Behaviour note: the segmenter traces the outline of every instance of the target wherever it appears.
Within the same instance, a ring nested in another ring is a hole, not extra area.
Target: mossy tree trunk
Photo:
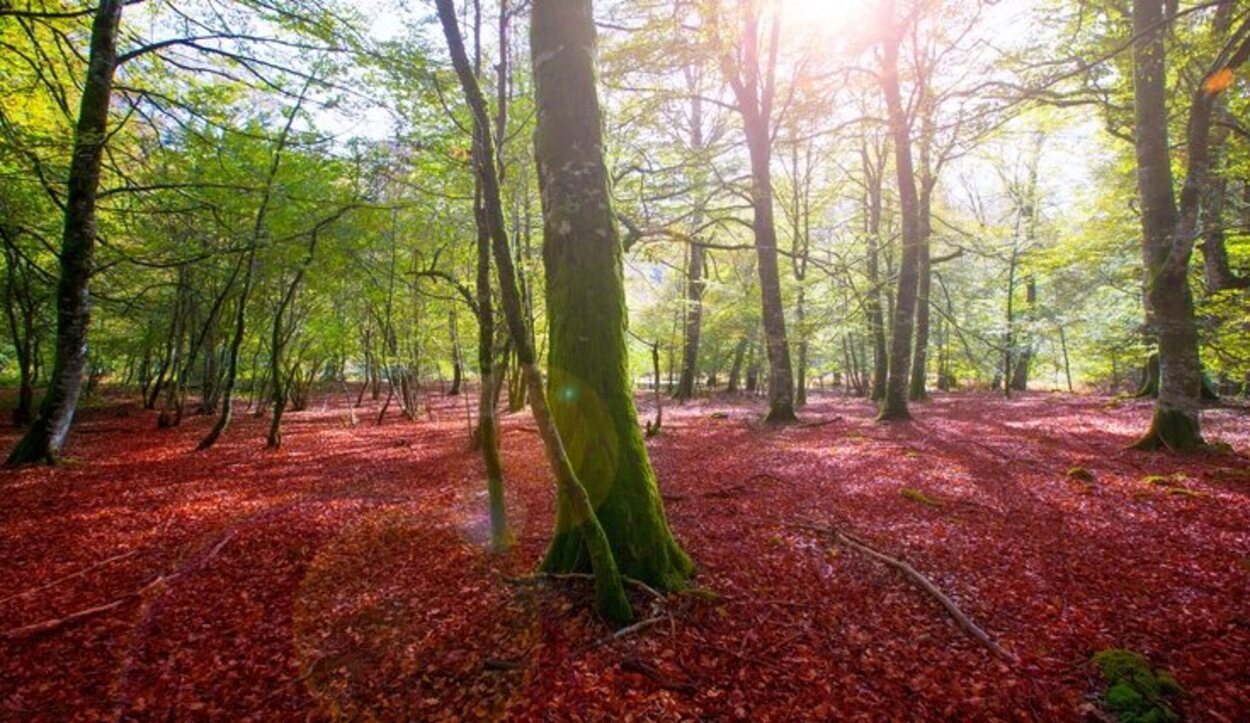
[[[554,473],[562,508],[570,511],[566,521],[571,527],[569,534],[579,534],[584,541],[584,547],[595,582],[596,608],[602,616],[617,622],[626,622],[633,617],[610,542],[585,486],[574,468],[547,403],[542,374],[538,367],[505,224],[492,140],[488,134],[478,134],[487,152],[475,155],[475,166],[483,194],[483,205],[490,235],[492,253],[500,284],[500,295],[508,327],[527,388],[531,407],[549,463]],[[484,128],[489,122],[485,100],[464,48],[452,0],[435,0],[438,14],[458,78],[476,125]],[[551,35],[539,29],[559,21],[562,9],[540,1],[534,5],[533,30],[541,40]],[[536,71],[550,60],[550,49],[539,41],[534,57]],[[593,26],[587,1],[585,8],[578,8],[581,22],[586,23],[593,40]],[[588,81],[593,85],[593,57],[588,55],[583,61],[589,68]]]
[[[627,315],[622,274],[621,247],[611,208],[609,179],[603,156],[602,123],[595,74],[596,40],[590,0],[538,0],[534,3],[531,36],[538,116],[535,143],[544,216],[544,260],[549,337],[548,392],[553,417],[578,478],[583,481],[621,572],[663,589],[679,588],[692,570],[691,562],[672,536],[644,443],[631,393],[626,336]],[[590,561],[583,530],[571,501],[560,495],[555,535],[542,566],[550,572],[588,570]]]

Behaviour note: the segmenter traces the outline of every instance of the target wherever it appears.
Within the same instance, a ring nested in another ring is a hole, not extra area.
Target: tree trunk
[[[548,389],[552,416],[578,480],[582,480],[611,546],[613,556],[622,573],[667,590],[681,586],[693,566],[671,534],[643,440],[631,394],[626,341],[627,314],[622,277],[621,248],[612,214],[608,175],[603,156],[602,119],[595,81],[596,40],[590,0],[535,0],[531,36],[538,115],[535,144],[544,214],[544,259],[549,336]],[[558,505],[556,533],[542,566],[555,573],[586,569],[591,559],[575,501],[562,492]]]
[[[926,176],[920,196],[919,209],[920,243],[915,318],[915,344],[912,355],[908,397],[910,401],[922,401],[928,398],[927,387],[927,359],[930,319],[930,299],[932,275],[931,263],[931,213],[932,179]]]
[[[1135,36],[1133,59],[1137,183],[1142,225],[1147,309],[1159,341],[1160,374],[1159,391],[1151,427],[1137,445],[1148,450],[1162,446],[1176,450],[1188,450],[1203,447],[1199,417],[1201,378],[1198,351],[1198,340],[1188,274],[1193,238],[1186,238],[1175,198],[1168,136],[1164,0],[1133,0],[1133,19]],[[1209,125],[1210,104],[1195,102],[1190,112],[1189,181],[1204,178],[1205,170],[1197,167],[1205,161],[1208,127],[1196,128],[1205,121],[1199,114],[1205,111]],[[1184,194],[1200,193],[1201,189],[1187,182]],[[1182,198],[1182,204],[1188,207],[1189,198]]]
[[[769,364],[769,410],[765,420],[776,424],[796,421],[793,401],[794,385],[781,291],[771,172],[772,140],[772,112],[775,89],[775,72],[780,30],[779,18],[773,18],[767,62],[762,64],[759,45],[761,4],[753,1],[747,4],[741,37],[740,66],[735,68],[734,60],[728,55],[722,59],[722,67],[733,90],[743,122],[750,160],[754,242],[757,253],[765,347]]]
[[[1026,391],[1028,387],[1029,376],[1034,350],[1034,343],[1030,334],[1025,333],[1023,342],[1020,346],[1020,351],[1011,380],[1011,389],[1018,391]],[[1036,277],[1030,273],[1026,279],[1025,287],[1026,291],[1026,306],[1025,317],[1027,322],[1035,322],[1037,293]]]
[[[487,477],[492,550],[502,551],[514,544],[515,539],[508,522],[502,465],[499,450],[495,359],[494,355],[495,321],[491,287],[491,252],[489,223],[483,197],[481,179],[475,177],[474,215],[476,226],[476,245],[475,288],[477,301],[478,339],[478,361],[480,374],[479,405],[479,419],[476,436]],[[499,23],[499,48],[498,84],[500,91],[496,120],[497,126],[497,142],[502,144],[506,125],[506,96],[508,45],[508,0],[501,0]],[[476,119],[473,125],[475,162],[479,164],[494,163],[495,159],[488,157],[490,144],[483,142],[483,134],[490,134],[490,129],[481,125]],[[475,0],[475,38],[480,30],[480,4]],[[476,71],[480,74],[480,44],[475,43]],[[500,163],[499,172],[502,177],[503,169]]]
[[[278,138],[267,174],[263,192],[253,225],[242,285],[237,303],[233,334],[228,349],[225,376],[222,387],[220,416],[212,429],[198,444],[197,449],[204,450],[213,446],[232,420],[233,393],[238,373],[238,360],[245,331],[246,312],[256,273],[258,248],[265,233],[265,224],[284,150],[295,118],[305,99],[312,80],[311,75],[306,81],[294,107],[290,111],[285,124]],[[279,375],[275,375],[271,381],[275,389],[281,386]]]
[[[689,249],[686,279],[686,311],[680,379],[674,396],[679,400],[693,399],[698,373],[698,360],[703,314],[703,297],[706,284],[705,259],[706,249],[693,237]],[[704,146],[702,122],[702,97],[694,74],[688,73],[687,78],[691,96],[690,143],[692,154],[702,154]],[[691,225],[697,235],[703,219],[703,184],[705,180],[701,174],[693,174],[691,181],[696,196]],[[659,388],[658,376],[655,387]]]
[[[450,396],[456,396],[460,394],[463,374],[463,365],[459,339],[457,318],[454,309],[449,314],[448,325],[453,357],[452,383],[446,394]]]
[[[697,367],[702,321],[702,300],[704,285],[704,261],[706,250],[697,243],[690,244],[686,286],[686,316],[685,320],[681,372],[675,396],[679,400],[688,400],[694,397],[698,371]],[[657,388],[660,381],[657,377]]]
[[[475,165],[482,190],[493,255],[500,282],[501,297],[510,333],[529,389],[531,407],[556,481],[561,511],[567,510],[566,527],[558,531],[558,540],[580,537],[595,580],[597,608],[602,615],[620,623],[633,617],[612,546],[588,492],[567,454],[561,434],[547,407],[542,375],[538,368],[508,240],[493,152],[479,154]],[[594,29],[589,2],[582,0],[573,11],[552,0],[537,0],[532,8],[532,54],[540,122],[535,146],[541,146],[545,126],[553,121],[547,111],[560,111],[562,105],[572,105],[574,112],[587,110],[562,101],[561,91],[589,93],[594,101]],[[436,0],[438,13],[458,78],[476,123],[479,127],[488,125],[486,105],[462,44],[452,0]],[[578,38],[587,52],[583,55],[565,50]],[[559,179],[580,168],[549,168]],[[619,283],[619,248],[614,237],[607,238],[617,250],[617,279]],[[596,111],[592,119],[597,139],[600,119]],[[490,134],[478,134],[490,152]],[[580,152],[601,153],[599,143]],[[657,491],[653,496],[663,520]],[[601,212],[610,215],[610,206],[605,204]]]
[[[882,82],[895,152],[902,226],[903,247],[899,270],[890,349],[886,393],[878,419],[883,420],[909,420],[908,399],[911,350],[922,249],[922,243],[917,192],[913,168],[908,118],[902,102],[899,74],[899,48],[903,32],[894,16],[894,2],[888,2],[889,21],[897,25],[887,30],[882,63]]]
[[[734,350],[728,380],[727,393],[732,394],[737,394],[740,390],[741,377],[744,359],[749,340],[745,334],[739,341]]]
[[[881,300],[883,283],[879,269],[880,239],[882,212],[882,196],[885,156],[884,146],[875,164],[870,161],[866,146],[861,152],[864,170],[867,178],[866,205],[867,268],[869,285],[866,309],[873,346],[873,366],[871,398],[875,402],[883,402],[885,394],[888,371],[888,356],[885,321]]]
[[[124,0],[99,0],[93,19],[89,55],[76,127],[68,183],[62,243],[59,255],[60,269],[57,292],[57,338],[53,371],[37,416],[6,461],[9,467],[41,461],[55,462],[66,440],[82,388],[86,365],[90,304],[88,283],[93,270],[93,257],[96,235],[96,205],[103,152],[108,139],[107,126],[114,74],[118,65],[117,42]]]

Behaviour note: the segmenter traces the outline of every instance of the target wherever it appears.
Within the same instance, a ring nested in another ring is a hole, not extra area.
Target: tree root
[[[983,646],[1006,661],[1019,664],[1019,657],[1003,648],[961,610],[958,605],[939,589],[930,580],[907,563],[876,550],[860,539],[834,528],[814,525],[798,525],[803,529],[824,535],[845,546],[860,552],[901,572],[942,605],[963,630]]]
[[[517,585],[534,584],[549,580],[583,580],[594,581],[594,575],[589,573],[558,573],[536,572],[527,576],[521,577],[505,577],[506,582]],[[667,600],[665,595],[644,582],[633,578],[622,576],[623,583],[638,588],[657,600],[662,601]]]

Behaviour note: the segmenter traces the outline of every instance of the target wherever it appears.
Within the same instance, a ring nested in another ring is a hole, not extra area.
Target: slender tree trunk
[[[1067,386],[1069,393],[1075,392],[1074,391],[1065,328],[1060,325],[1059,330],[1064,370]]]
[[[777,236],[774,217],[771,163],[772,151],[772,113],[775,90],[776,61],[780,37],[779,17],[773,17],[766,59],[762,58],[759,46],[761,3],[751,0],[745,6],[738,64],[730,51],[721,57],[723,71],[734,93],[743,122],[750,162],[754,241],[757,254],[757,270],[759,275],[765,346],[769,363],[769,409],[766,420],[775,423],[795,422],[793,374],[782,299],[778,262]]]
[[[478,443],[486,472],[490,515],[492,549],[499,551],[505,550],[516,542],[508,522],[498,431],[496,371],[494,365],[495,320],[491,286],[491,244],[489,222],[483,196],[481,178],[475,175],[476,268],[476,289],[478,326],[478,361],[480,373]],[[499,45],[498,88],[496,123],[497,142],[502,145],[505,136],[508,69],[508,0],[501,0],[498,32]],[[495,164],[502,179],[504,170],[503,163],[489,156],[491,144],[482,140],[491,130],[483,125],[476,118],[473,127],[475,161],[476,165]],[[475,0],[475,38],[480,31],[480,3]],[[480,75],[480,43],[475,43],[475,71]]]
[[[697,243],[691,243],[689,253],[686,278],[686,301],[684,333],[681,372],[675,396],[679,400],[688,400],[694,397],[698,371],[698,359],[702,322],[702,299],[705,280],[704,262],[706,250]]]
[[[917,192],[912,160],[909,124],[902,100],[899,75],[899,48],[904,29],[897,25],[887,30],[882,63],[882,82],[895,152],[902,226],[903,247],[899,270],[885,398],[880,409],[879,420],[903,420],[911,418],[907,406],[912,339],[918,291],[918,280],[922,255],[922,243]],[[894,17],[894,1],[890,0],[887,11],[892,24],[898,22]]]
[[[31,422],[34,416],[34,363],[36,334],[36,302],[31,285],[30,275],[34,272],[28,266],[24,272],[19,272],[19,265],[24,263],[15,248],[15,235],[0,225],[0,235],[3,235],[6,264],[5,308],[19,373],[19,386],[18,401],[12,416],[14,425],[23,426]]]
[[[866,308],[873,349],[873,365],[871,399],[876,402],[883,402],[885,394],[888,371],[888,356],[885,321],[881,300],[883,283],[879,270],[880,240],[882,213],[882,192],[884,172],[885,150],[880,151],[876,164],[870,162],[867,147],[861,151],[864,170],[867,178],[866,215],[867,267],[869,286]]]
[[[220,416],[212,429],[200,442],[196,449],[204,450],[213,446],[229,424],[232,418],[233,393],[237,377],[239,356],[245,331],[246,312],[255,277],[257,263],[256,256],[265,228],[265,223],[283,153],[295,118],[304,101],[312,80],[311,76],[305,83],[296,103],[290,112],[278,139],[268,171],[261,201],[255,217],[242,285],[237,305],[233,334],[228,350],[226,373],[222,388]],[[275,387],[280,386],[280,377],[276,376],[271,380]]]
[[[446,394],[450,396],[460,395],[463,372],[463,368],[456,315],[454,309],[449,314],[448,320],[449,334],[452,347],[453,360],[452,383]]]
[[[680,378],[675,396],[679,400],[688,400],[694,397],[698,373],[698,361],[703,314],[703,297],[706,284],[705,260],[706,249],[693,238],[689,247],[686,274],[686,299],[683,347]],[[697,155],[702,153],[704,148],[701,92],[696,72],[687,69],[687,84],[691,93],[690,104],[690,151]],[[695,195],[695,207],[691,225],[696,234],[703,221],[703,201],[705,179],[702,174],[694,173],[691,180]],[[658,390],[659,380],[658,376],[655,382]]]
[[[931,263],[931,242],[932,234],[930,212],[932,190],[929,185],[930,179],[926,178],[920,198],[919,211],[920,241],[915,320],[915,345],[913,350],[908,397],[910,401],[922,401],[927,399],[927,356],[929,337],[930,315],[930,301],[932,274]]]
[[[1031,365],[1034,352],[1034,343],[1030,333],[1025,332],[1023,341],[1020,345],[1020,352],[1011,379],[1011,389],[1018,391],[1027,391]],[[1025,319],[1027,324],[1035,321],[1037,294],[1036,276],[1030,273],[1025,279]]]
[[[650,346],[652,362],[653,380],[653,389],[655,409],[655,418],[653,422],[649,420],[646,424],[646,434],[648,438],[658,435],[661,429],[663,416],[663,396],[660,390],[660,371],[661,373],[659,343],[655,340]]]
[[[53,372],[37,416],[7,459],[7,466],[56,461],[66,440],[81,392],[86,365],[90,304],[88,284],[93,270],[93,257],[96,235],[96,206],[103,152],[108,138],[107,126],[114,76],[118,63],[117,42],[124,0],[98,0],[93,19],[86,78],[83,85],[69,174],[62,241],[59,255],[60,269],[57,292],[57,337]]]
[[[728,380],[727,393],[732,394],[737,394],[740,390],[741,377],[744,359],[749,341],[747,336],[743,335],[737,344],[733,353],[731,365]]]

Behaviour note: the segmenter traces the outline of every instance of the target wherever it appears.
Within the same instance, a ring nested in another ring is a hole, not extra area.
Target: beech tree
[[[1166,0],[1134,0],[1132,11],[1133,29],[1134,147],[1137,164],[1137,189],[1141,212],[1145,297],[1150,325],[1158,336],[1159,392],[1150,429],[1137,445],[1145,450],[1160,447],[1176,450],[1190,450],[1204,446],[1199,417],[1203,382],[1193,296],[1189,281],[1190,260],[1200,232],[1199,219],[1203,196],[1210,181],[1210,136],[1213,113],[1218,95],[1224,90],[1232,73],[1250,58],[1250,20],[1244,20],[1228,37],[1190,96],[1186,129],[1187,159],[1184,183],[1177,199],[1169,142],[1166,34],[1169,20]]]
[[[64,226],[59,254],[60,270],[56,296],[57,326],[54,363],[50,376],[49,388],[40,405],[35,420],[9,455],[7,465],[12,466],[44,460],[52,463],[58,457],[67,437],[82,389],[87,362],[88,331],[91,317],[88,283],[93,271],[93,257],[96,241],[96,207],[102,159],[108,138],[108,120],[115,72],[118,66],[117,42],[124,2],[120,0],[101,0],[94,12],[86,73],[75,132],[67,195],[64,207]]]
[[[596,38],[590,1],[539,0],[533,5],[531,48],[538,118],[534,147],[542,193],[550,372],[548,391],[554,418],[577,476],[583,480],[621,572],[666,590],[678,588],[693,569],[690,560],[672,536],[639,426],[631,392],[625,329],[628,320],[622,278],[621,247],[612,210],[608,173],[603,157],[602,119],[595,78]],[[577,571],[589,567],[590,552],[574,501],[562,494],[557,515],[556,532],[542,567],[549,571]]]

